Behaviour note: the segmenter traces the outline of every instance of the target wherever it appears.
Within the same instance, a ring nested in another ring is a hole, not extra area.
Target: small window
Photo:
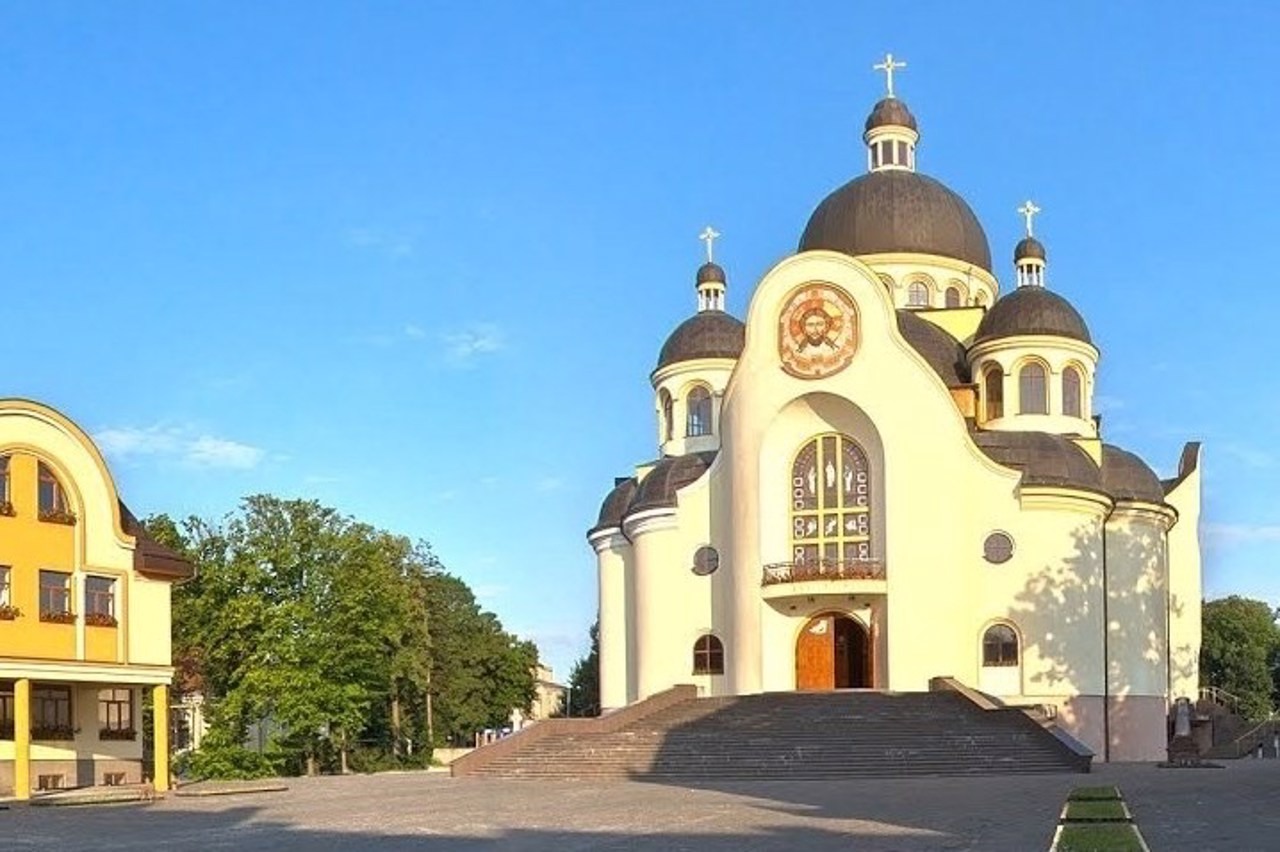
[[[40,570],[39,575],[39,599],[41,620],[50,621],[58,621],[75,620],[71,613],[70,574],[54,571]]]
[[[61,686],[36,686],[31,691],[32,733],[34,739],[53,740],[74,740],[74,730],[72,726],[71,699],[71,691],[69,687]]]
[[[133,718],[133,691],[124,687],[98,690],[98,718],[100,739],[134,739],[136,735]]]
[[[881,145],[882,155],[881,153],[882,164],[887,165],[891,165],[894,163],[893,154],[893,145],[892,141],[881,141]]]
[[[897,141],[897,164],[903,166],[908,165],[908,147],[906,141]]]
[[[1036,363],[1024,365],[1019,374],[1019,414],[1048,414],[1046,374],[1043,366]]]
[[[1003,416],[1003,370],[998,366],[992,366],[984,372],[985,409],[986,421],[994,420]]]
[[[115,772],[105,772],[103,776],[103,786],[121,786],[125,784],[126,773],[117,771]]]
[[[0,455],[0,503],[11,505],[10,474],[10,461],[11,457],[8,455]]]
[[[698,548],[694,555],[692,572],[698,576],[706,576],[715,572],[719,566],[719,555],[717,550],[710,546],[703,546]]]
[[[9,566],[0,566],[0,607],[7,607],[11,605],[11,570]]]
[[[711,434],[711,396],[707,388],[699,386],[690,391],[686,399],[687,412],[686,435],[690,437],[702,436]]]
[[[12,740],[14,736],[15,714],[14,691],[12,682],[0,682],[0,740]]]
[[[1012,538],[1008,534],[1001,532],[993,532],[984,540],[984,559],[993,564],[1001,564],[1008,561],[1012,558],[1014,546]]]
[[[37,777],[37,790],[43,791],[63,789],[63,784],[64,776],[61,774],[39,774]]]
[[[115,580],[103,577],[90,576],[85,579],[85,617],[86,623],[100,626],[116,626],[116,621],[114,609],[115,591]]]
[[[660,401],[662,421],[661,428],[664,442],[672,439],[673,435],[674,420],[673,413],[673,399],[669,391],[664,388],[660,393]]]
[[[985,307],[988,305],[989,301],[988,297],[986,293],[980,292],[975,298],[976,302],[978,306]]]
[[[693,674],[712,674],[719,675],[724,673],[724,653],[722,644],[718,637],[708,634],[701,637],[695,642],[693,656]]]
[[[1019,659],[1018,639],[1016,633],[1010,626],[1003,624],[996,624],[987,629],[983,639],[983,667],[1002,667],[1018,665]]]
[[[947,308],[957,308],[962,307],[962,302],[960,290],[954,286],[946,288],[945,295],[945,304]]]
[[[1075,367],[1069,366],[1064,369],[1062,376],[1063,410],[1063,415],[1078,418],[1082,416],[1081,391],[1081,377],[1079,372]]]
[[[922,282],[918,281],[910,283],[908,290],[908,307],[928,307],[930,304],[930,299],[928,286]]]

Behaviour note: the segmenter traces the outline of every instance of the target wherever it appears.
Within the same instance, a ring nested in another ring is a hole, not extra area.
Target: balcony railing
[[[884,562],[869,560],[843,560],[826,558],[808,561],[771,563],[764,566],[762,585],[766,586],[785,583],[828,580],[884,580],[886,575]]]

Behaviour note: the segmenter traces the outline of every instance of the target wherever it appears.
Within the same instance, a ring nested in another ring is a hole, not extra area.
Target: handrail
[[[820,558],[820,559],[770,563],[765,565],[763,571],[762,585],[766,586],[775,584],[816,580],[884,580],[886,575],[885,564],[881,561],[861,559],[840,559]]]
[[[1207,686],[1199,688],[1199,697],[1203,700],[1208,700],[1223,706],[1228,706],[1234,709],[1238,708],[1240,702],[1240,698],[1224,689],[1214,686]]]
[[[1277,723],[1274,718],[1260,722],[1224,746],[1230,750],[1230,758],[1240,758],[1252,752],[1260,745],[1265,743],[1267,734],[1274,730]]]

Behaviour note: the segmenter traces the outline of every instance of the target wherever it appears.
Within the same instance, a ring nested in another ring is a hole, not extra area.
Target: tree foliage
[[[568,711],[571,716],[598,716],[601,711],[599,668],[599,624],[598,620],[592,624],[589,632],[590,646],[587,655],[576,662],[571,672],[569,682],[570,691]]]
[[[1276,623],[1276,613],[1267,602],[1235,596],[1206,602],[1202,609],[1202,638],[1200,665],[1202,683],[1223,689],[1239,698],[1241,714],[1251,718],[1264,718],[1273,711],[1274,683],[1277,659],[1280,654],[1280,630]]]
[[[180,525],[164,515],[147,519],[148,532],[160,542],[188,555],[197,567],[196,578],[175,588],[173,606],[174,641],[180,688],[201,691],[209,702],[211,730],[204,741],[227,755],[194,759],[193,766],[256,773],[263,765],[237,753],[251,726],[267,721],[274,734],[273,760],[277,766],[311,773],[323,768],[346,768],[352,751],[363,754],[363,763],[387,763],[368,752],[384,753],[392,764],[421,761],[432,745],[432,704],[440,708],[435,740],[469,738],[471,732],[528,705],[533,690],[532,647],[505,633],[495,616],[480,611],[465,583],[446,573],[428,547],[357,521],[315,502],[258,495],[245,498],[239,510],[217,525],[192,517]]]

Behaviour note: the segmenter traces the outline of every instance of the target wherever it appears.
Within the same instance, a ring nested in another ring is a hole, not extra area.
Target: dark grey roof
[[[1178,472],[1176,476],[1167,480],[1162,480],[1162,486],[1166,495],[1179,485],[1192,473],[1198,468],[1201,442],[1187,442],[1180,457]]]
[[[853,256],[891,252],[909,252],[931,254],[964,261],[991,271],[991,254],[985,232],[973,212],[962,198],[939,182],[922,174],[903,170],[885,170],[862,175],[834,191],[815,209],[799,242],[799,252],[826,248]]]
[[[916,120],[904,102],[899,99],[886,97],[875,104],[865,123],[865,130],[869,131],[877,127],[891,125],[906,126],[913,130],[918,130]]]
[[[1102,467],[1101,471],[1104,490],[1116,500],[1134,500],[1155,503],[1164,503],[1165,492],[1158,477],[1150,467],[1136,455],[1109,444],[1102,444]]]
[[[716,456],[715,451],[665,457],[642,479],[626,514],[649,509],[674,506],[676,502],[676,491],[702,477]]]
[[[1071,441],[1060,436],[1042,432],[1000,431],[975,431],[972,435],[975,442],[986,455],[1001,465],[1022,471],[1024,485],[1042,485],[1073,488],[1105,493],[1100,470],[1088,453]]]
[[[714,281],[715,282],[725,283],[727,279],[723,268],[712,262],[706,262],[698,269],[696,277],[696,283],[701,284]]]
[[[1015,263],[1019,260],[1026,258],[1033,258],[1043,260],[1047,259],[1045,247],[1037,240],[1033,237],[1028,236],[1020,241],[1016,246],[1014,252],[1014,259]]]
[[[618,480],[603,502],[599,512],[597,523],[587,534],[590,535],[604,529],[620,527],[623,518],[637,490],[637,480],[632,477]]]
[[[657,369],[679,362],[701,358],[737,358],[741,355],[745,339],[745,326],[740,320],[723,311],[708,310],[698,312],[678,326],[667,339],[660,352]]]
[[[1026,286],[1017,289],[999,299],[988,311],[980,323],[975,336],[975,343],[990,339],[1027,335],[1051,335],[1065,337],[1091,343],[1091,337],[1083,318],[1066,299],[1042,287]]]
[[[952,387],[966,384],[970,381],[965,348],[947,332],[909,310],[897,310],[897,323],[899,331],[909,344],[922,355],[947,386]]]

